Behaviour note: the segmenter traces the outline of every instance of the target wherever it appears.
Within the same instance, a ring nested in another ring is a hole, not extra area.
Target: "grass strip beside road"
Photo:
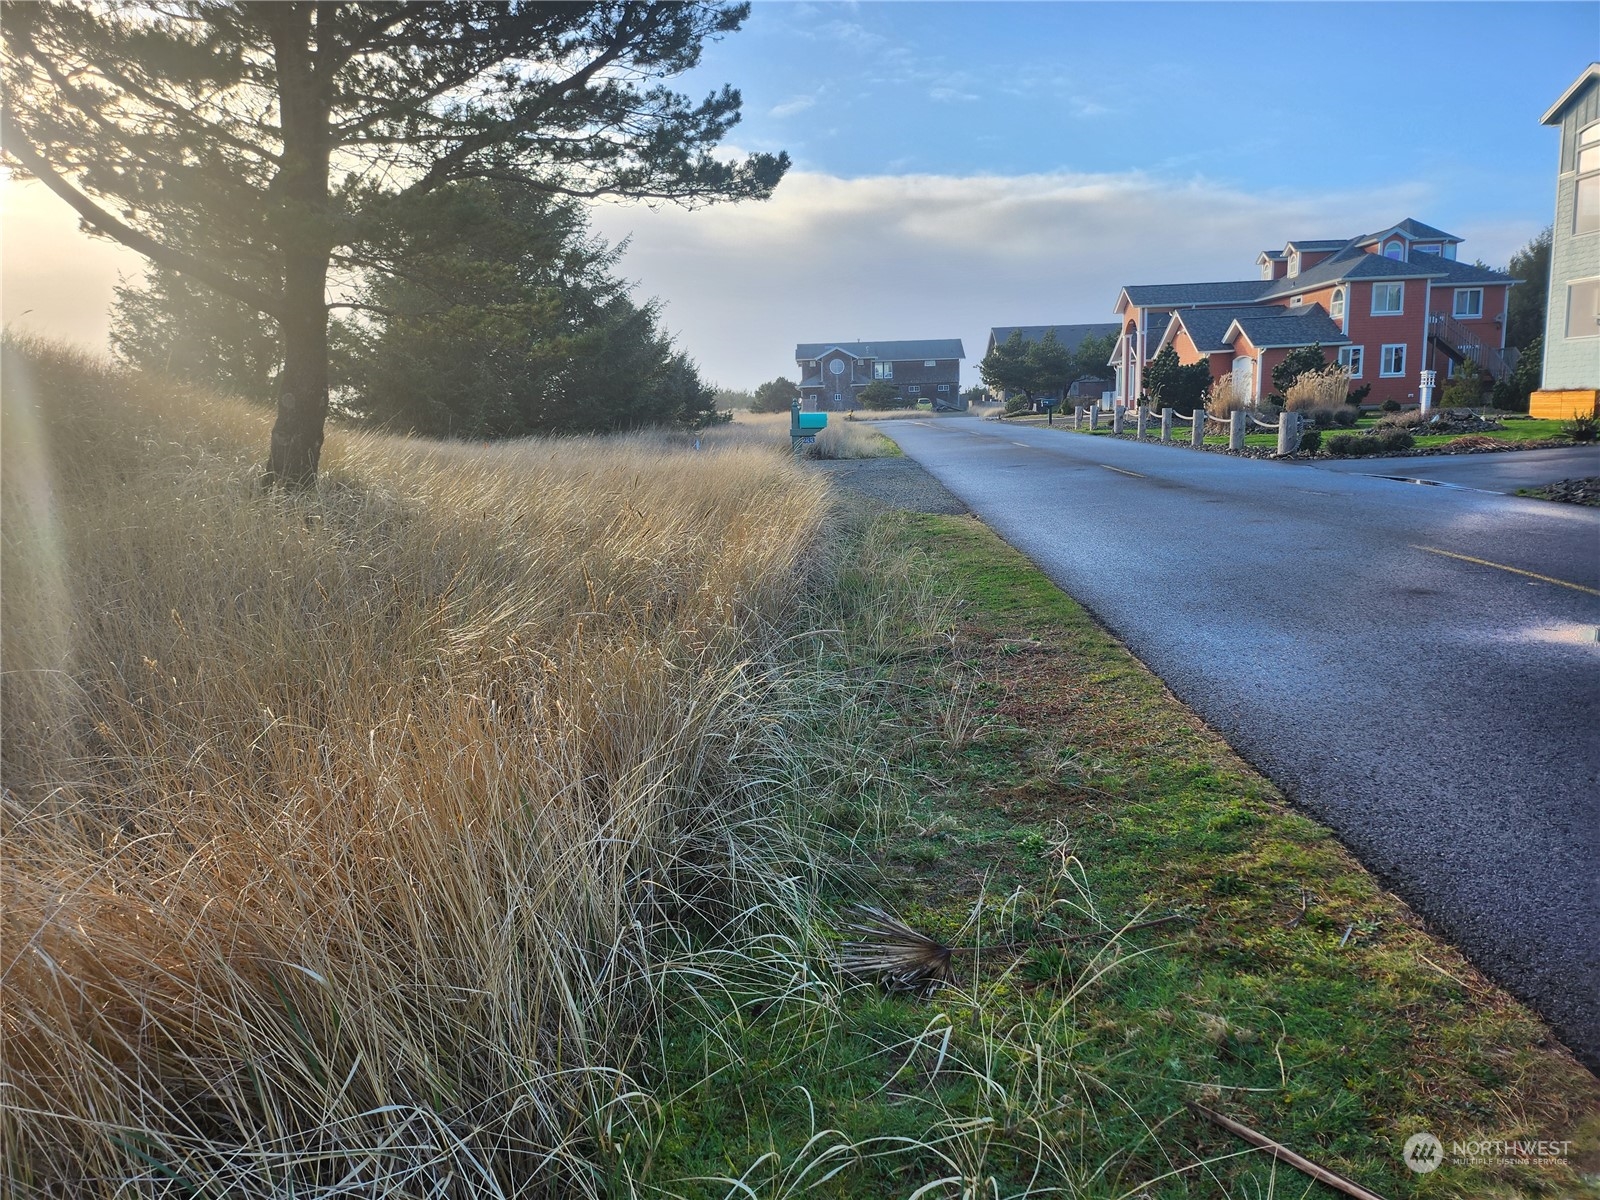
[[[976,520],[897,513],[882,517],[871,538],[915,556],[931,583],[921,603],[948,616],[935,635],[895,636],[884,607],[863,597],[827,667],[856,675],[861,756],[881,761],[906,806],[876,837],[840,833],[840,856],[873,864],[872,900],[946,945],[989,947],[954,954],[955,984],[924,996],[797,979],[784,999],[731,992],[723,1017],[669,1037],[663,1074],[703,1078],[666,1112],[654,1169],[674,1177],[736,1178],[762,1196],[840,1170],[820,1191],[835,1196],[908,1195],[942,1177],[961,1181],[936,1195],[1044,1192],[1099,1197],[1330,1195],[1192,1114],[1186,1101],[1220,1110],[1312,1160],[1390,1197],[1594,1195],[1600,1086],[1525,1008],[1494,986],[1367,873],[1323,827],[1300,814],[1074,602]],[[1555,1162],[1449,1162],[1453,1142],[1570,1141]],[[1407,1137],[1427,1131],[1443,1141],[1447,1162],[1431,1174],[1413,1174],[1400,1159]],[[843,885],[831,899],[840,912],[862,893]],[[1128,928],[1171,914],[1182,919],[1152,928]]]

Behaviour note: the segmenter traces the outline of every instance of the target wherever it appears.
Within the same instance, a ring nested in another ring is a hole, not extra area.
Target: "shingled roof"
[[[1412,240],[1459,243],[1460,238],[1407,217],[1395,225],[1357,239],[1354,245],[1361,246],[1369,245],[1397,232]]]
[[[1236,329],[1242,332],[1257,349],[1299,347],[1317,344],[1332,346],[1347,344],[1349,339],[1318,304],[1285,308],[1266,308],[1254,309],[1234,318],[1223,336],[1230,346]]]
[[[796,360],[820,358],[831,350],[839,349],[857,358],[896,361],[965,358],[964,348],[960,339],[932,339],[870,342],[831,342],[798,344],[795,353]]]
[[[1230,349],[1230,344],[1223,339],[1234,319],[1259,313],[1258,307],[1231,307],[1226,308],[1196,308],[1180,310],[1174,314],[1157,346],[1157,350],[1176,335],[1176,330],[1180,327],[1187,332],[1196,349],[1204,353],[1222,352]]]
[[[1438,278],[1447,274],[1438,264],[1447,261],[1438,256],[1426,255],[1428,263],[1406,262],[1354,249],[1349,249],[1309,268],[1295,276],[1282,278],[1265,285],[1258,298],[1265,301],[1286,297],[1298,292],[1324,287],[1346,280]]]
[[[1252,301],[1260,298],[1269,281],[1256,280],[1142,285],[1130,285],[1123,288],[1122,295],[1128,302],[1141,308],[1236,304]],[[1120,297],[1116,312],[1123,308]]]

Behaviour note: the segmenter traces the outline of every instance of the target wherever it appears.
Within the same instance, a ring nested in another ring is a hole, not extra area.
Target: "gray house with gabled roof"
[[[959,366],[966,353],[959,338],[865,342],[825,342],[797,344],[795,356],[799,370],[802,407],[816,411],[848,411],[861,407],[858,397],[862,389],[874,382],[883,381],[897,388],[902,404],[909,408],[927,400],[936,411],[956,411],[966,407],[960,396]]]

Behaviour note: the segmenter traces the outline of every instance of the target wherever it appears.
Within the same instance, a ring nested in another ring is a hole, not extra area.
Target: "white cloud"
[[[1128,283],[1254,278],[1256,253],[1296,236],[1351,236],[1408,216],[1449,227],[1448,216],[1430,208],[1432,189],[1416,182],[1356,193],[1248,193],[1201,178],[1174,180],[1137,173],[986,176],[895,175],[853,179],[795,170],[770,201],[714,207],[691,213],[672,208],[596,206],[595,227],[611,239],[634,235],[622,267],[643,295],[665,300],[665,321],[713,381],[743,387],[794,371],[793,344],[812,340],[962,337],[968,354],[966,378],[972,380],[990,326],[1110,321],[1118,290]],[[1512,232],[1494,229],[1496,247],[1466,244],[1463,254],[1502,263],[1509,251],[1497,248],[1510,234],[1512,250],[1537,230]]]
[[[775,118],[785,118],[795,115],[813,107],[817,102],[817,95],[801,95],[772,107],[768,115]]]

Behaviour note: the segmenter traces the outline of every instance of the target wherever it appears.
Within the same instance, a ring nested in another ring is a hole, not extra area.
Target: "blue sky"
[[[990,325],[1107,321],[1121,284],[1254,276],[1254,255],[1293,237],[1342,237],[1370,231],[1410,216],[1464,237],[1463,255],[1499,265],[1552,219],[1556,137],[1538,118],[1600,50],[1600,7],[1592,3],[816,3],[757,0],[745,28],[707,49],[701,66],[673,85],[694,95],[728,83],[743,91],[745,118],[728,139],[729,151],[788,150],[796,164],[771,201],[698,210],[597,204],[594,227],[611,240],[632,239],[621,267],[641,295],[661,298],[666,322],[711,380],[742,388],[793,370],[793,344],[803,341],[961,336],[971,382]],[[86,341],[104,340],[104,308],[117,270],[138,270],[134,257],[83,238],[54,197],[5,187],[1,297],[6,317]]]

